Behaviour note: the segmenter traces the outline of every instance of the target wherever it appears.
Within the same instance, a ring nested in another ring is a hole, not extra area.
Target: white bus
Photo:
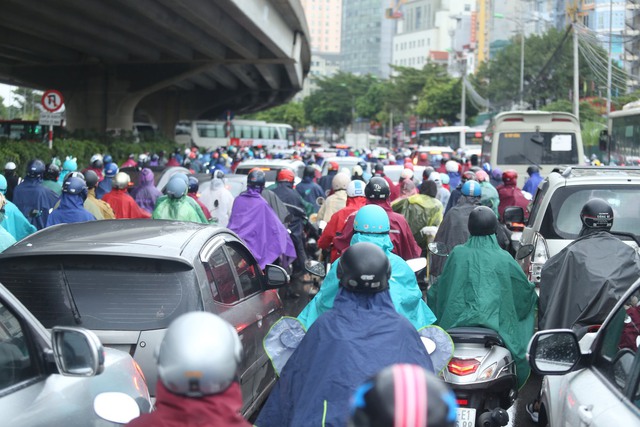
[[[419,144],[422,146],[430,146],[449,147],[453,150],[458,151],[462,148],[462,152],[475,149],[479,152],[484,134],[484,128],[478,128],[466,126],[445,126],[443,127],[436,127],[426,130],[421,130],[419,134]]]
[[[600,149],[606,152],[605,158],[611,164],[630,166],[636,166],[640,165],[640,101],[636,101],[631,103],[624,105],[622,110],[611,112],[609,116],[608,133],[611,137],[608,141],[601,138]],[[600,134],[607,135],[606,131]]]
[[[229,146],[262,146],[266,148],[274,148],[285,149],[293,145],[293,129],[291,125],[285,124],[269,123],[265,121],[245,120],[232,120],[229,125],[226,121],[179,121],[175,129],[175,142],[182,145],[193,146],[203,149],[212,149]]]
[[[527,176],[526,169],[531,165],[540,166],[542,176],[549,174],[554,168],[569,165],[578,165],[584,162],[584,153],[579,120],[572,114],[564,112],[523,111],[501,112],[493,118],[487,127],[482,146],[482,161],[490,163],[494,169],[498,168],[502,170],[513,169],[518,172],[518,184],[521,188]]]

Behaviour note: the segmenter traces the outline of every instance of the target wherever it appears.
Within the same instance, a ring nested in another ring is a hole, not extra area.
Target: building
[[[339,71],[340,61],[340,55],[336,53],[328,53],[312,52],[311,63],[310,70],[304,82],[302,91],[297,94],[294,99],[296,101],[300,101],[315,91],[318,87],[317,82],[320,78],[324,78],[331,77]]]
[[[340,51],[342,24],[342,0],[301,0],[302,7],[304,9],[311,38],[311,48],[312,52],[321,53],[339,53]]]

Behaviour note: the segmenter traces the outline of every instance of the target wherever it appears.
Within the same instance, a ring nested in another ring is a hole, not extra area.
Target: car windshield
[[[605,190],[602,186],[588,186],[569,186],[560,188],[554,192],[544,218],[541,230],[543,237],[554,239],[573,239],[577,238],[582,225],[579,219],[580,212],[584,204],[592,198],[600,198],[606,201],[612,206],[614,213],[614,221],[612,231],[630,233],[640,236],[640,203],[636,200],[640,191],[640,186],[613,186],[607,186]]]
[[[503,164],[516,165],[545,164],[550,165],[577,164],[580,162],[578,158],[576,135],[572,133],[538,132],[506,132],[500,134],[499,138],[498,155],[497,164]]]
[[[95,330],[149,330],[166,328],[172,320],[184,312],[201,309],[201,299],[197,290],[195,273],[184,264],[169,261],[143,258],[100,256],[46,256],[8,259],[0,263],[0,281],[48,328],[58,325],[79,326]]]

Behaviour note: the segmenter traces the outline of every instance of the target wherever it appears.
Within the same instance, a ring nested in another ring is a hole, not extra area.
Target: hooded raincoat
[[[92,188],[88,190],[87,198],[84,202],[84,207],[91,213],[95,216],[97,220],[116,219],[115,213],[109,204],[102,200],[96,198],[95,194],[96,188]]]
[[[529,193],[534,197],[539,185],[543,180],[544,179],[540,176],[539,172],[533,172],[523,186],[523,191],[525,191]]]
[[[515,360],[519,388],[526,383],[530,370],[526,357],[527,346],[534,332],[534,326],[537,298],[534,285],[528,281],[521,268],[509,253],[500,248],[495,235],[488,236],[471,236],[466,244],[454,247],[447,259],[445,267],[437,282],[431,286],[427,294],[428,302],[438,319],[437,324],[445,330],[456,327],[471,326],[486,327],[499,333]]]
[[[410,227],[413,236],[417,243],[421,248],[426,249],[427,243],[427,239],[421,232],[422,228],[429,226],[439,226],[443,218],[443,206],[436,198],[421,194],[416,194],[407,198],[398,200],[392,204],[392,209],[396,212],[404,216]]]
[[[81,195],[75,194],[63,193],[61,197],[59,206],[48,216],[47,223],[47,227],[58,224],[83,222],[96,220],[95,216],[84,208],[84,201]]]
[[[113,187],[112,184],[113,177],[106,176],[103,180],[99,182],[97,187],[96,188],[96,197],[99,199],[103,199],[105,194],[110,193]]]
[[[250,423],[243,419],[240,413],[242,405],[242,397],[239,384],[235,382],[223,392],[198,398],[183,396],[172,393],[166,389],[159,380],[156,387],[156,397],[155,410],[149,414],[144,414],[128,423],[126,427],[188,427],[192,426],[205,427],[251,427]]]
[[[319,248],[326,250],[331,249],[331,262],[334,262],[339,256],[337,251],[332,245],[334,237],[342,232],[343,228],[348,217],[353,213],[358,211],[362,206],[366,205],[367,198],[360,196],[356,197],[348,197],[346,206],[334,214],[324,229],[317,243]]]
[[[152,214],[152,219],[162,219],[193,222],[207,224],[209,223],[197,204],[194,208],[193,200],[187,195],[176,199],[169,197],[160,197]]]
[[[357,387],[385,367],[397,363],[415,364],[433,372],[433,366],[416,330],[406,319],[395,311],[389,292],[385,291],[372,294],[353,293],[342,288],[335,299],[333,308],[318,318],[284,366],[279,379],[255,422],[256,427],[345,426],[349,417],[350,400]]]
[[[102,199],[110,205],[114,212],[117,219],[139,219],[150,218],[151,214],[138,206],[133,198],[128,193],[125,189],[121,189],[113,188],[110,192],[105,194]]]
[[[52,191],[41,184],[42,178],[26,177],[23,182],[14,189],[13,201],[27,219],[33,225],[39,230],[46,227],[49,212],[55,205],[58,200],[58,196]]]
[[[287,268],[296,257],[295,248],[287,230],[256,188],[250,187],[235,199],[228,227],[242,238],[256,259],[262,270],[268,264],[280,259],[283,267]]]
[[[480,204],[488,207],[492,209],[497,216],[499,216],[499,211],[500,199],[497,190],[488,181],[480,182],[481,192],[481,197]]]
[[[324,221],[328,223],[333,215],[337,212],[345,207],[347,202],[347,195],[346,190],[338,190],[326,198],[326,199],[320,208],[317,217],[317,221]]]
[[[540,284],[539,329],[574,328],[580,333],[588,326],[601,324],[617,302],[640,275],[640,260],[635,250],[607,231],[593,231],[580,237],[546,262],[542,270]]]
[[[2,227],[12,235],[17,242],[38,230],[30,223],[24,215],[16,205],[7,199],[4,208],[4,219],[1,223]]]
[[[131,190],[130,194],[138,205],[143,209],[150,213],[153,213],[157,199],[162,196],[162,192],[155,187],[154,180],[154,174],[150,169],[144,168],[140,173],[138,186],[137,186]]]
[[[7,231],[4,228],[0,227],[0,252],[4,251],[6,249],[16,243],[16,239]],[[4,220],[2,220],[2,223],[4,223]]]
[[[315,201],[320,197],[324,198],[326,197],[325,193],[321,187],[313,181],[313,177],[305,176],[300,183],[296,185],[296,190],[302,197],[306,202],[312,204],[314,209],[314,213],[319,211],[320,207]]]
[[[432,311],[422,299],[422,292],[418,285],[415,274],[405,261],[391,252],[392,244],[388,234],[368,234],[356,233],[351,240],[352,245],[362,242],[367,242],[375,244],[383,249],[390,261],[392,274],[389,283],[389,290],[392,300],[397,312],[401,314],[410,321],[417,330],[434,323],[436,319]],[[339,281],[337,277],[337,268],[331,268],[325,278],[319,291],[303,310],[298,318],[308,329],[320,315],[333,307],[334,300],[339,290]]]
[[[231,192],[225,188],[224,179],[214,178],[211,181],[205,182],[200,185],[200,200],[208,209],[211,214],[213,222],[223,227],[227,227],[233,204],[234,198]]]
[[[515,184],[502,184],[496,188],[500,200],[498,208],[499,214],[499,219],[503,218],[504,211],[507,207],[514,206],[522,207],[524,211],[525,219],[528,219],[528,207],[529,201],[525,197],[520,189],[515,186]]]

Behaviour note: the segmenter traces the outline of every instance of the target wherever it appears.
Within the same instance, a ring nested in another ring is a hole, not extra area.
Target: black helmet
[[[484,206],[478,206],[471,211],[468,221],[468,230],[472,236],[483,236],[495,234],[498,223],[496,215],[491,208]]]
[[[597,198],[593,198],[584,205],[580,213],[580,218],[584,227],[592,229],[599,229],[610,230],[613,224],[614,215],[613,210],[609,204],[605,200]]]
[[[104,165],[103,160],[103,156],[99,154],[96,154],[92,156],[90,160],[91,166],[98,169],[102,169]]]
[[[264,172],[258,168],[254,168],[249,171],[247,178],[247,186],[252,187],[264,187],[266,179]]]
[[[349,425],[356,427],[383,427],[395,425],[393,420],[413,418],[415,423],[401,424],[409,426],[450,427],[456,426],[456,398],[443,381],[430,372],[420,366],[408,364],[396,364],[384,368],[370,380],[361,385],[356,391],[352,403],[352,413]],[[406,411],[406,414],[396,414],[396,411]]]
[[[375,176],[370,179],[365,188],[365,196],[370,199],[387,199],[390,195],[390,190],[388,182],[384,178]]]
[[[199,189],[199,183],[198,179],[194,176],[189,176],[188,193],[197,193]]]
[[[539,167],[535,165],[532,165],[527,168],[527,174],[530,176],[535,173],[539,173]]]
[[[89,169],[85,171],[84,175],[87,187],[90,189],[94,188],[98,185],[99,179],[99,178],[95,171]]]
[[[384,166],[382,163],[378,162],[379,163],[376,163],[374,167],[374,171],[376,174],[380,174],[384,173]]]
[[[435,172],[435,169],[431,166],[427,166],[423,171],[423,180],[428,180],[428,179],[431,174],[431,173]]]
[[[316,169],[312,166],[307,166],[304,168],[303,177],[309,177],[314,178],[316,173]]]
[[[66,180],[63,185],[62,192],[68,194],[81,196],[83,200],[87,198],[87,186],[84,180],[79,177],[72,177]]]
[[[29,177],[42,177],[44,173],[45,169],[45,165],[43,161],[38,159],[33,159],[27,164],[26,175]]]
[[[353,292],[362,293],[375,293],[383,291],[389,288],[388,282],[391,274],[391,266],[388,258],[382,249],[374,244],[366,242],[362,242],[351,246],[343,253],[339,260],[337,268],[337,277],[341,286]]]
[[[61,171],[59,166],[54,163],[50,163],[52,164],[47,165],[46,169],[43,175],[44,179],[55,181],[58,179]]]

